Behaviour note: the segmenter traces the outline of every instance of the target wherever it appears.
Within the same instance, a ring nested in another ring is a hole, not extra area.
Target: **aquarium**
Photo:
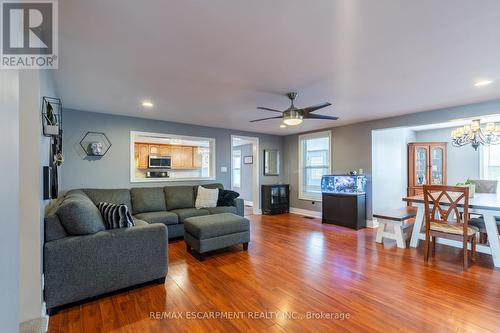
[[[321,189],[323,193],[354,193],[358,194],[366,192],[366,176],[362,175],[326,175],[322,177],[321,185]]]

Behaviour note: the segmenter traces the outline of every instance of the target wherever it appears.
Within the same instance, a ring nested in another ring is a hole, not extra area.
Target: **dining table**
[[[475,193],[473,197],[469,198],[468,207],[468,213],[475,214],[483,216],[488,237],[488,244],[477,244],[476,251],[492,255],[494,267],[500,267],[500,237],[496,222],[496,216],[500,217],[500,194],[492,193]],[[403,201],[410,203],[417,208],[417,212],[411,237],[410,243],[410,247],[417,247],[419,240],[425,240],[425,234],[423,230],[425,211],[423,194],[405,197],[404,196]],[[453,240],[443,239],[438,239],[438,243],[449,245],[462,248],[462,242]],[[449,204],[443,195],[439,203],[443,207]],[[460,212],[463,212],[464,204],[461,203],[457,206]]]

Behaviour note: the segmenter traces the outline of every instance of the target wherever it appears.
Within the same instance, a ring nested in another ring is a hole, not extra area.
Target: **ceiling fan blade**
[[[251,122],[255,122],[267,120],[274,119],[284,118],[281,116],[275,116],[277,117],[271,117],[259,119],[249,121]]]
[[[329,106],[333,104],[326,102],[316,105],[307,107],[300,109],[303,110],[305,114],[306,113],[314,112],[315,111]]]
[[[337,120],[340,118],[333,116],[320,115],[314,114],[305,114],[304,117],[304,119],[318,119],[333,120]]]
[[[282,111],[277,110],[269,108],[263,107],[257,107],[257,109],[269,111],[275,112],[279,112],[282,113]]]

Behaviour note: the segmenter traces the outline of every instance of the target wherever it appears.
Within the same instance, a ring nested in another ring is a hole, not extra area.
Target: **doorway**
[[[259,203],[259,148],[259,139],[256,137],[251,137],[235,135],[231,135],[231,189],[239,193],[240,193],[240,198],[244,200],[245,204],[245,211],[255,214],[260,214]]]

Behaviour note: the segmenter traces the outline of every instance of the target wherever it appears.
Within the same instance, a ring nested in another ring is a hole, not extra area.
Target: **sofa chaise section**
[[[167,275],[168,267],[168,231],[166,226],[162,224],[150,224],[140,220],[134,219],[136,225],[130,228],[103,230],[90,234],[72,235],[68,233],[68,221],[62,222],[59,216],[55,213],[45,217],[44,269],[45,285],[44,294],[49,314],[56,312],[60,307],[121,289],[153,281],[161,281]],[[84,196],[77,192],[64,199],[61,204],[66,200],[85,200]],[[72,230],[82,234],[88,226]]]
[[[54,213],[47,215],[45,219],[44,266],[45,282],[45,298],[49,312],[53,312],[59,307],[139,284],[164,278],[168,270],[168,238],[182,237],[185,233],[183,222],[190,218],[225,213],[244,215],[243,199],[235,199],[233,205],[203,209],[194,209],[197,190],[197,186],[168,186],[162,187],[124,189],[85,189],[69,191],[57,206]],[[130,228],[106,230],[97,206],[101,201],[117,204],[125,204],[133,215],[135,226]],[[223,189],[222,184],[208,184],[203,187]]]

